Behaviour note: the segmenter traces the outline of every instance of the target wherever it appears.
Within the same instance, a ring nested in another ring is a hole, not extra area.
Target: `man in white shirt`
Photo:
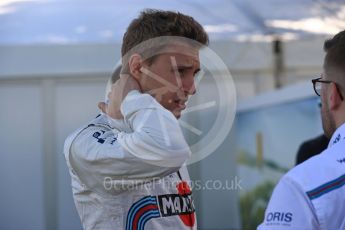
[[[129,229],[197,229],[194,204],[191,195],[190,182],[185,163],[191,154],[177,121],[186,105],[189,96],[195,93],[194,76],[200,70],[199,49],[208,44],[208,37],[202,26],[191,17],[178,13],[167,11],[145,10],[129,26],[123,38],[122,53],[122,73],[120,78],[112,87],[109,97],[109,105],[99,105],[105,113],[100,115],[88,124],[73,133],[66,139],[64,151],[72,180],[72,187],[74,199],[84,229]],[[163,36],[164,44],[156,40],[150,41]],[[165,40],[166,36],[173,36],[174,40]],[[186,40],[193,40],[196,44]]]
[[[342,31],[329,40],[324,43],[324,49],[326,53],[324,60],[323,73],[320,78],[312,80],[316,94],[321,97],[322,106],[321,112],[323,127],[325,134],[330,140],[328,148],[318,155],[297,166],[284,175],[274,190],[265,213],[265,220],[257,229],[294,229],[302,230],[323,229],[328,230],[345,229],[345,137],[345,103],[344,99],[345,93],[345,31]]]

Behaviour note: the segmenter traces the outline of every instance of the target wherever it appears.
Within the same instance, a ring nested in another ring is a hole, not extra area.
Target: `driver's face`
[[[194,82],[196,73],[200,70],[200,65],[199,61],[198,50],[191,49],[191,52],[186,52],[186,50],[180,50],[186,47],[175,47],[167,52],[156,56],[151,64],[143,64],[142,71],[143,74],[139,83],[140,83],[143,92],[148,93],[155,97],[158,102],[165,108],[173,113],[176,118],[180,117],[182,112],[186,107],[186,103],[189,95],[195,94],[196,90]]]

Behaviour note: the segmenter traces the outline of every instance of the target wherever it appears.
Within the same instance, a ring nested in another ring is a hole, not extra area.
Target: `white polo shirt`
[[[327,149],[320,154],[295,167],[283,176],[274,190],[267,208],[265,212],[265,217],[264,221],[258,228],[259,230],[268,229],[294,229],[302,230],[323,229],[328,230],[345,229],[345,132],[345,123],[336,130],[333,135]]]

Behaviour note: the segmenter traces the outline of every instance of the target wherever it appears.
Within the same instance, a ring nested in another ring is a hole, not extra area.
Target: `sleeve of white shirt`
[[[306,194],[297,183],[290,178],[286,176],[284,176],[275,188],[273,192],[267,208],[265,212],[264,222],[256,229],[263,230],[267,229],[272,230],[288,229],[303,230],[309,230],[318,229],[318,222],[315,214],[314,207],[310,201]]]
[[[121,106],[121,110],[125,120],[131,127],[133,131],[132,133],[120,133],[118,137],[119,142],[123,148],[138,158],[151,164],[158,165],[165,167],[180,167],[183,163],[191,154],[189,147],[186,142],[183,135],[178,122],[171,112],[162,107],[154,98],[147,94],[141,94],[137,91],[132,91],[125,99]]]
[[[127,188],[126,186],[143,183],[154,178],[160,178],[177,171],[185,162],[189,157],[191,152],[185,140],[177,120],[172,113],[163,108],[154,98],[147,94],[142,94],[137,91],[131,91],[126,97],[122,104],[121,109],[125,122],[134,130],[130,133],[122,132],[119,133],[112,130],[97,126],[91,126],[81,132],[73,142],[70,149],[70,159],[71,165],[74,170],[83,183],[91,189],[103,194],[117,192]],[[102,134],[103,143],[98,142],[92,135],[97,132]]]

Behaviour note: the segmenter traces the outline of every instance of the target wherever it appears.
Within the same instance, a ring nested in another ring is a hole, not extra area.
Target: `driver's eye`
[[[178,71],[178,74],[182,76],[183,75],[184,75],[186,70],[183,68],[176,68],[178,69],[174,69],[173,72],[176,74]]]

